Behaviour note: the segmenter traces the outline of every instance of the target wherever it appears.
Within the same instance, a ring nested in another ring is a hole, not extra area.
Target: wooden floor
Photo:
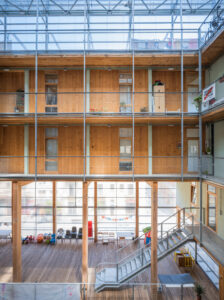
[[[77,282],[81,282],[81,264],[82,260],[81,253],[82,241],[76,241],[64,243],[58,242],[56,246],[45,245],[41,244],[31,244],[22,246],[22,262],[23,268],[22,277],[24,282],[67,282],[72,283]],[[96,244],[89,240],[89,283],[94,282],[94,268],[98,263],[106,261],[115,261],[115,251],[117,247],[116,243],[111,243],[108,245]],[[0,243],[0,282],[12,282],[12,243]],[[115,299],[119,300],[124,299],[132,299],[133,291],[130,287],[123,288],[118,291],[107,291],[95,294],[94,290],[94,286],[89,286],[88,291],[88,299]],[[190,273],[194,279],[206,288],[207,294],[202,298],[205,300],[214,300],[218,299],[218,292],[200,268],[196,265]],[[175,274],[187,271],[179,269],[173,259],[172,254],[159,262],[158,267],[159,274]],[[150,299],[150,289],[147,287],[135,287],[134,293],[136,299]],[[142,283],[150,283],[150,267],[129,282]],[[167,289],[166,293],[167,298],[160,295],[158,299],[174,299],[180,299],[180,290],[174,289]],[[184,289],[184,299],[195,299],[195,297],[193,289]]]

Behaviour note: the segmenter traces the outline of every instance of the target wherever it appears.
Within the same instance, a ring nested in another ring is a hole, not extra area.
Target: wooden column
[[[87,283],[88,281],[88,184],[87,182],[83,182],[83,197],[82,216],[82,240],[82,281],[83,283]]]
[[[97,242],[98,238],[98,228],[97,224],[98,226],[97,221],[97,182],[94,182],[94,227],[95,225],[94,232],[94,242]]]
[[[158,219],[157,215],[158,205],[158,183],[153,181],[152,186],[152,190],[151,209],[151,283],[153,284],[157,283],[158,272],[157,261],[157,228],[158,224],[157,219]],[[156,299],[157,292],[157,288],[156,286],[152,286],[151,291],[152,295],[152,299]]]
[[[178,206],[177,208],[177,227],[180,228],[181,222],[181,210]]]
[[[53,181],[53,186],[52,184],[53,192],[53,203],[52,201],[53,209],[53,226],[52,231],[53,229],[53,234],[56,234],[57,230],[56,227],[57,229],[56,218],[56,183],[57,182]]]
[[[13,262],[13,282],[21,282],[22,280],[22,268],[21,247],[21,187],[20,183],[16,182],[12,182],[12,234]]]
[[[139,182],[136,182],[136,222],[135,233],[136,239],[139,235]]]
[[[224,300],[224,267],[221,265],[219,265],[219,300]]]

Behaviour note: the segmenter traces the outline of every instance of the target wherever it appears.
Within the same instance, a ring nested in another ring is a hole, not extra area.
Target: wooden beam
[[[180,228],[181,222],[181,210],[178,206],[177,208],[177,227]]]
[[[136,182],[136,222],[135,233],[136,239],[139,235],[139,182]]]
[[[52,202],[53,206],[53,226],[52,231],[53,229],[53,234],[56,234],[57,230],[56,217],[56,183],[54,180],[52,183],[53,187],[52,185],[53,191],[53,204]]]
[[[22,280],[22,268],[21,247],[21,187],[19,183],[14,181],[15,182],[12,182],[12,231],[12,238],[13,246],[12,244],[13,252],[13,282],[21,282]]]
[[[224,265],[223,267],[220,263],[219,265],[219,300],[224,300]]]
[[[157,257],[157,231],[158,223],[157,219],[158,207],[158,184],[157,182],[153,182],[152,187],[152,192],[151,211],[151,283],[156,285],[157,281],[158,274]],[[152,295],[152,299],[156,299],[157,292],[157,288],[156,286],[152,286],[151,291]]]
[[[88,182],[83,182],[83,195],[82,218],[82,242],[82,283],[87,283],[88,281]]]
[[[98,226],[97,219],[97,181],[95,181],[94,184],[94,242],[97,242],[98,240],[98,228],[97,224]]]

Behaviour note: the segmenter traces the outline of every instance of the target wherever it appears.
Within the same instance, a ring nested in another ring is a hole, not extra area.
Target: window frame
[[[45,172],[50,173],[57,173],[58,171],[58,128],[56,128],[57,130],[57,135],[52,137],[48,137],[46,133],[46,130],[49,129],[53,129],[53,127],[45,127],[45,157],[44,166]],[[57,156],[56,156],[53,158],[47,158],[47,141],[49,140],[56,140],[57,142]],[[47,162],[56,162],[56,166],[57,166],[56,170],[47,170],[46,165]]]
[[[45,76],[45,113],[57,113],[58,111],[58,95],[57,97],[58,89],[58,74],[54,73],[46,73]],[[49,94],[50,95],[56,95],[56,104],[47,104]],[[48,82],[47,79],[48,76],[50,76],[54,75],[56,79],[55,78],[56,82]],[[47,87],[54,87],[56,88],[56,92],[52,93],[50,93],[47,91]],[[46,112],[47,108],[54,108],[57,110],[54,112]]]

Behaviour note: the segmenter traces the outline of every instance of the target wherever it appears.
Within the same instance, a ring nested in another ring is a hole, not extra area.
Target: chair
[[[78,235],[78,239],[82,239],[82,228],[79,228]]]
[[[71,233],[71,237],[72,239],[76,239],[77,237],[77,229],[74,225],[74,227],[72,227]]]
[[[57,239],[63,239],[64,233],[64,232],[63,228],[59,228],[57,234]]]
[[[65,239],[71,239],[71,234],[70,230],[66,230]]]

